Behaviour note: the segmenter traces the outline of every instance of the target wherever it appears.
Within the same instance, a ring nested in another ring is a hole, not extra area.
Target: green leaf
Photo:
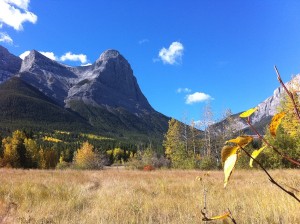
[[[268,146],[266,145],[257,150],[254,150],[251,155],[254,159],[257,158],[257,156]],[[249,166],[252,167],[253,167],[253,160],[251,157],[250,159]]]
[[[239,117],[243,118],[247,118],[253,114],[257,109],[258,111],[258,107],[254,107],[256,108],[252,108],[240,114]]]

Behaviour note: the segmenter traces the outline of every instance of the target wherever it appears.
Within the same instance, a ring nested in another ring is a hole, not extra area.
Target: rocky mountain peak
[[[29,54],[29,55],[26,56],[23,61],[22,64],[20,71],[21,72],[32,70],[37,67],[38,67],[41,69],[47,69],[50,67],[54,66],[65,67],[58,63],[59,62],[54,61],[35,50],[31,50]]]
[[[97,61],[108,61],[109,59],[122,58],[124,57],[120,54],[120,52],[118,51],[113,49],[109,49],[107,50],[102,53]]]
[[[148,111],[154,111],[142,93],[139,87],[130,65],[126,59],[116,50],[107,50],[102,53],[97,61],[83,72],[79,73],[80,81],[70,89],[67,102],[68,101],[76,99],[80,99],[86,102],[92,102],[101,105],[112,107],[122,107],[131,112],[138,113],[145,110]]]
[[[8,79],[13,75],[18,72],[21,66],[22,60],[18,57],[10,53],[7,49],[0,45],[0,83],[5,81]]]

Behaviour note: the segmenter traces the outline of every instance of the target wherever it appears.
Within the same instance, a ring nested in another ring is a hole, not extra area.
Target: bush
[[[207,157],[202,157],[200,161],[199,168],[203,170],[207,170],[216,169],[218,168],[217,160],[215,158],[206,156]]]

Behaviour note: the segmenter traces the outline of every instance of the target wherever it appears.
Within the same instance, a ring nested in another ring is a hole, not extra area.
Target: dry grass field
[[[227,188],[223,190],[223,175],[221,171],[212,171],[208,172],[200,171],[164,170],[150,172],[112,169],[97,171],[77,171],[73,170],[59,171],[27,170],[1,169],[0,174],[1,181],[0,188],[0,223],[145,223],[202,223],[200,210],[203,206],[203,190],[207,188],[207,203],[208,215],[220,215],[229,208],[238,223],[300,223],[300,204],[295,200],[270,183],[262,171],[242,171],[236,170],[233,174]],[[277,180],[292,187],[300,189],[300,170],[277,170],[270,172]],[[300,198],[300,192],[296,193]],[[216,221],[217,224],[223,221]]]

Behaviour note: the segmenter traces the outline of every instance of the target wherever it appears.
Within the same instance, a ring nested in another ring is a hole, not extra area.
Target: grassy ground
[[[203,196],[204,188],[207,189],[207,203],[208,215],[220,215],[229,208],[238,223],[300,223],[300,204],[295,200],[270,183],[264,174],[259,171],[235,171],[226,189],[223,189],[223,175],[221,171],[209,171],[211,172],[168,170],[147,172],[143,171],[114,170],[92,171],[77,171],[71,170],[61,171],[23,170],[4,169],[0,171],[0,223],[202,223],[200,210],[203,206]],[[279,181],[295,188],[300,188],[300,170],[277,170],[270,173]],[[300,198],[300,192],[296,193]]]

